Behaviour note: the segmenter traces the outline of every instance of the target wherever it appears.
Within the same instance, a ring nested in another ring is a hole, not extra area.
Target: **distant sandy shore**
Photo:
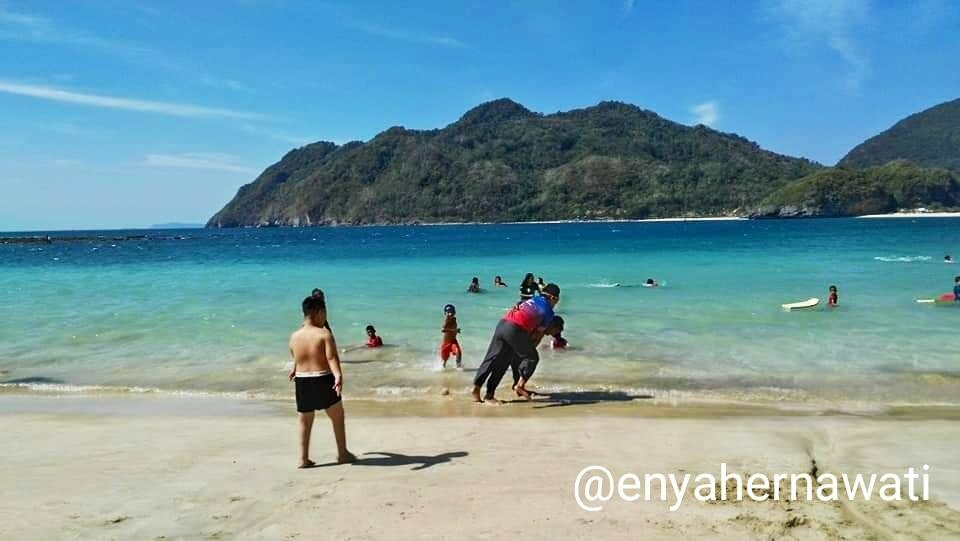
[[[181,404],[127,398],[80,402],[37,401],[45,406],[30,413],[30,402],[0,402],[0,539],[96,538],[137,539],[451,539],[509,538],[542,539],[702,539],[850,539],[887,538],[942,539],[960,537],[960,464],[955,460],[960,438],[954,419],[792,415],[704,416],[655,408],[657,415],[608,415],[590,406],[540,409],[538,403],[474,407],[454,416],[384,415],[347,405],[349,446],[362,459],[354,465],[332,466],[332,436],[325,420],[316,425],[313,458],[325,466],[309,470],[295,470],[295,420],[288,406],[234,405],[203,413],[188,402]],[[668,509],[675,502],[609,501],[602,512],[587,513],[576,505],[572,485],[583,467],[600,464],[614,473],[717,474],[722,461],[736,473],[808,473],[815,463],[820,472],[843,473],[899,471],[929,463],[931,502],[844,501],[831,503],[753,501],[704,503],[686,500],[675,512]]]
[[[857,216],[857,218],[951,218],[960,217],[960,212],[897,212],[899,213],[879,214]]]
[[[747,220],[747,218],[735,216],[721,216],[719,217],[700,217],[686,218],[682,217],[660,218],[636,219],[582,219],[560,220],[525,221],[503,222],[438,222],[418,223],[417,226],[443,226],[466,225],[538,225],[561,224],[594,224],[619,223],[675,222],[714,221],[738,221]]]

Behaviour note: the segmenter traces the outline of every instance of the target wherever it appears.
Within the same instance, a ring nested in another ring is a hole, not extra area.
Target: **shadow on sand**
[[[27,377],[0,381],[3,384],[64,384],[65,380],[40,376],[33,376],[31,377]]]
[[[607,402],[628,402],[636,400],[654,399],[652,395],[643,394],[639,395],[631,394],[620,391],[582,391],[579,392],[538,393],[532,402],[535,409],[597,404]],[[527,402],[525,401],[513,401],[517,402]]]
[[[411,471],[422,470],[439,464],[452,462],[454,458],[466,457],[469,453],[465,451],[443,453],[438,455],[409,455],[387,452],[373,452],[365,453],[349,465],[356,466],[378,466],[383,467],[406,466],[412,466]],[[325,467],[339,465],[335,462],[316,465],[319,467]]]

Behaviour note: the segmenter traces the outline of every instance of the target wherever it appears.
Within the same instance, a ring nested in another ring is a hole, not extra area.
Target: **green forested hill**
[[[867,140],[850,151],[837,165],[860,168],[881,165],[894,160],[908,160],[922,167],[941,167],[960,172],[960,99],[943,103],[907,117],[897,123],[889,129]]]
[[[726,214],[756,207],[765,197],[782,187],[821,168],[810,161],[772,153],[739,136],[718,132],[703,126],[690,127],[669,121],[647,110],[617,102],[605,102],[583,109],[547,115],[532,112],[507,98],[479,105],[443,129],[421,131],[392,127],[367,142],[341,145],[319,142],[292,151],[262,173],[209,221],[209,226],[349,224],[631,218]]]
[[[823,169],[779,189],[767,197],[759,207],[750,214],[754,217],[833,217],[895,212],[900,209],[914,209],[918,207],[928,207],[932,210],[952,209],[960,206],[960,180],[957,173],[941,168],[922,168],[903,160],[865,169],[835,168]]]

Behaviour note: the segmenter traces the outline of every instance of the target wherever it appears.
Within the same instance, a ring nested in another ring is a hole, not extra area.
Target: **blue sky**
[[[886,2],[863,0],[772,0],[764,2],[612,0],[608,2],[322,2],[270,0],[221,2],[82,0],[60,2],[0,0],[0,230],[130,227],[170,221],[203,222],[264,168],[293,147],[316,140],[365,140],[392,125],[420,128],[443,127],[480,102],[505,96],[546,114],[615,99],[635,104],[682,123],[704,122],[719,130],[741,134],[768,149],[832,164],[853,146],[909,114],[960,96],[960,4],[945,0]]]

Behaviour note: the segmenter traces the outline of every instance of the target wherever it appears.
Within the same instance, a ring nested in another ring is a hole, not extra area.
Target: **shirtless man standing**
[[[308,468],[316,465],[309,458],[310,437],[316,410],[325,410],[332,423],[337,447],[337,463],[354,462],[355,456],[347,449],[346,442],[344,412],[341,399],[342,373],[334,337],[326,325],[326,307],[323,297],[311,296],[303,300],[302,307],[304,318],[302,326],[290,336],[289,346],[294,362],[288,378],[295,383],[296,399],[300,430],[300,468]]]

